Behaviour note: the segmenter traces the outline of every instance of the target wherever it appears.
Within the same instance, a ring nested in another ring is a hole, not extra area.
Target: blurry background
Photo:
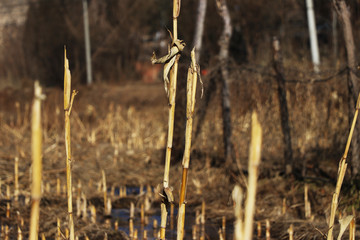
[[[263,153],[264,162],[263,167],[265,175],[281,169],[284,161],[283,151],[284,147],[280,121],[278,91],[273,62],[272,39],[276,35],[280,40],[282,50],[287,103],[289,110],[289,122],[291,131],[293,155],[298,168],[304,171],[330,166],[319,162],[333,159],[336,164],[345,144],[349,125],[349,115],[346,54],[341,26],[329,0],[315,0],[314,5],[321,61],[319,74],[314,73],[311,57],[305,0],[228,0],[227,4],[229,8],[233,29],[230,45],[228,67],[232,106],[231,117],[233,128],[233,141],[236,158],[247,163],[251,111],[257,111],[264,128]],[[153,115],[163,114],[163,122],[154,131],[165,128],[167,103],[161,81],[162,71],[160,65],[152,66],[150,60],[153,50],[159,56],[166,54],[168,45],[171,41],[168,30],[172,30],[172,2],[160,0],[88,0],[90,38],[93,82],[98,92],[87,95],[83,11],[83,0],[0,0],[0,89],[5,89],[0,96],[0,106],[6,111],[12,112],[14,107],[12,98],[25,96],[25,90],[33,86],[34,79],[39,79],[43,85],[60,89],[63,84],[63,49],[66,44],[73,83],[77,89],[84,87],[77,98],[82,110],[87,108],[80,102],[86,98],[87,104],[94,106],[99,115],[105,117],[110,102],[127,107],[134,105],[139,112],[148,111]],[[208,0],[200,62],[205,92],[204,97],[197,102],[193,144],[195,158],[207,158],[211,165],[220,166],[223,161],[223,134],[221,104],[221,92],[222,78],[219,67],[219,39],[223,30],[223,20],[219,14],[214,0]],[[194,37],[199,1],[182,1],[179,22],[179,36],[187,45],[180,60],[176,115],[177,119],[175,129],[173,158],[180,162],[183,150],[185,123],[185,79]],[[347,1],[350,10],[354,39],[360,39],[360,8],[356,1]],[[136,84],[123,94],[117,94],[124,91],[113,86],[126,86]],[[53,107],[49,107],[49,119],[57,118]],[[155,114],[155,105],[165,109]],[[19,89],[18,93],[5,90],[9,89]],[[86,122],[86,113],[79,117]],[[4,119],[12,116],[4,113]],[[28,102],[32,97],[26,94]],[[336,174],[336,166],[332,170]]]
[[[38,78],[42,83],[50,86],[61,85],[63,68],[63,47],[67,46],[74,82],[79,83],[86,83],[83,11],[82,0],[0,0],[0,87],[8,86],[19,87]],[[137,62],[148,62],[154,49],[159,54],[167,52],[167,44],[171,41],[166,29],[172,29],[171,16],[172,3],[160,0],[106,0],[88,0],[92,67],[95,82],[122,82],[140,79],[135,67]],[[271,1],[232,0],[228,1],[233,27],[230,52],[232,60],[237,63],[253,63],[266,65],[272,57],[271,52],[271,41],[273,36],[280,37],[285,59],[298,61],[306,65],[311,63],[305,1],[301,0],[275,0]],[[335,66],[335,58],[344,59],[345,53],[341,33],[334,39],[332,33],[333,16],[330,0],[315,0],[314,4],[322,67],[329,68]],[[218,53],[218,40],[223,28],[222,20],[217,12],[215,1],[208,1],[201,59],[201,67],[207,69]],[[179,23],[179,37],[187,42],[186,55],[191,50],[194,36],[198,1],[183,1]],[[355,39],[359,39],[359,7],[356,1],[349,1]],[[334,54],[334,44],[338,44],[338,52]]]

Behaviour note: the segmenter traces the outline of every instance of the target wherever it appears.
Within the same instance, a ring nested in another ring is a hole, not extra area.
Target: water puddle
[[[160,229],[161,215],[160,208],[160,203],[155,203],[154,203],[150,212],[152,213],[145,214],[145,218],[142,224],[140,214],[141,211],[140,206],[136,206],[133,222],[134,231],[137,231],[137,239],[144,239],[144,233],[146,230],[146,236],[148,240],[154,240],[159,238],[158,234]],[[123,231],[130,235],[129,229],[130,211],[130,206],[127,208],[114,208],[111,213],[112,219],[112,227],[116,221],[117,223],[118,229]],[[196,235],[199,237],[201,233],[201,228],[198,220],[196,222],[196,212],[188,206],[186,210],[185,220],[184,239],[192,239],[194,225],[196,225]],[[168,220],[166,231],[166,239],[176,239],[177,211],[177,206],[174,205],[173,216],[170,215],[170,209],[168,209]],[[213,224],[208,221],[205,225],[206,239],[219,239],[218,230],[221,226],[221,223],[217,224]],[[126,189],[127,197],[131,198],[140,194],[140,187],[127,187]],[[226,228],[226,235],[228,236],[232,235],[232,226]],[[119,194],[119,189],[115,189],[115,195]],[[141,192],[146,194],[146,188]],[[132,203],[139,205],[135,201]],[[121,202],[121,199],[117,200]],[[199,219],[199,212],[198,217]]]

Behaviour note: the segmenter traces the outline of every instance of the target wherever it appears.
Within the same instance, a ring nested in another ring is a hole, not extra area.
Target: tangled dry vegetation
[[[231,237],[235,217],[231,193],[236,183],[246,189],[246,182],[241,170],[246,170],[250,138],[251,112],[257,110],[263,130],[263,143],[256,202],[255,219],[262,229],[261,238],[266,238],[265,229],[268,223],[272,239],[288,239],[288,229],[292,226],[295,239],[321,239],[328,229],[327,220],[330,214],[330,205],[336,177],[337,166],[347,135],[347,114],[344,110],[346,95],[337,89],[340,80],[335,79],[320,86],[313,85],[310,93],[305,85],[297,84],[288,87],[291,110],[291,119],[296,157],[307,177],[301,182],[281,177],[281,136],[278,118],[278,103],[271,79],[258,74],[241,73],[249,77],[247,81],[233,82],[234,107],[233,112],[234,140],[237,151],[237,161],[229,172],[221,167],[222,145],[221,115],[217,90],[205,92],[205,98],[198,101],[194,129],[200,129],[194,139],[187,195],[188,219],[195,217],[202,210],[202,202],[206,203],[206,239],[219,238],[218,229],[224,227],[222,223],[225,216],[227,238]],[[77,199],[85,203],[90,214],[92,205],[96,207],[97,218],[94,224],[91,217],[75,216],[75,234],[80,238],[103,239],[106,233],[110,239],[126,239],[129,233],[113,230],[117,217],[107,218],[105,212],[102,169],[105,174],[108,196],[114,209],[129,209],[132,201],[135,205],[135,219],[140,219],[140,209],[145,200],[144,194],[125,196],[111,193],[116,188],[118,192],[125,186],[148,186],[154,190],[162,182],[167,110],[162,84],[145,85],[130,84],[125,86],[98,85],[89,88],[80,86],[72,112],[72,135],[74,212],[78,212]],[[17,90],[6,89],[1,94],[0,130],[1,219],[2,233],[12,239],[17,236],[19,226],[24,236],[28,236],[30,205],[31,138],[30,123],[31,89]],[[64,130],[62,107],[62,91],[58,89],[46,89],[42,110],[43,128],[43,197],[41,205],[39,234],[52,239],[58,234],[57,220],[61,222],[61,234],[66,235],[67,219],[65,186],[66,182]],[[352,215],[359,205],[357,189],[345,184],[344,197],[340,198],[339,210],[342,215]],[[181,179],[181,165],[175,163],[170,170],[170,179],[176,201],[179,197],[179,190]],[[151,195],[146,215],[159,210],[160,196],[156,193]],[[14,173],[15,159],[18,159],[18,185]],[[209,79],[204,86],[209,89],[216,87]],[[311,212],[305,211],[305,202],[311,206]],[[187,237],[191,236],[191,226],[187,227]],[[119,222],[127,227],[129,222]],[[207,101],[206,94],[212,95]],[[306,191],[307,201],[303,200]],[[339,230],[336,224],[335,233]]]

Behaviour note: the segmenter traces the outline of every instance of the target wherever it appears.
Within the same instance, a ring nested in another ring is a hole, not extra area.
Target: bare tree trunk
[[[222,104],[223,126],[223,132],[225,156],[225,165],[228,166],[232,163],[232,148],[233,148],[231,139],[232,139],[231,114],[231,106],[230,97],[229,82],[228,61],[230,40],[232,33],[232,28],[230,16],[226,3],[226,0],[215,0],[220,14],[224,21],[224,29],[219,41],[220,49],[219,56],[219,60],[221,64],[221,71],[223,80],[222,83]]]
[[[314,67],[314,71],[317,73],[319,72],[320,58],[318,43],[317,36],[316,23],[314,9],[313,4],[313,0],[306,0],[307,11],[308,23],[309,33],[310,37],[311,51],[312,59]]]
[[[283,70],[282,57],[280,49],[280,43],[278,39],[274,38],[273,42],[274,58],[274,68],[276,72],[277,78],[278,88],[278,92],[280,107],[280,112],[281,126],[283,134],[284,151],[285,165],[284,169],[286,174],[294,173],[294,165],[292,147],[291,135],[289,121],[289,115],[288,111],[286,95],[285,80],[283,74]]]
[[[349,109],[349,117],[350,125],[353,118],[353,112],[359,91],[358,82],[359,80],[355,73],[357,64],[356,63],[355,50],[355,46],[353,37],[352,28],[350,17],[350,12],[344,0],[332,0],[336,11],[342,24],[346,50],[347,54],[347,59],[349,71],[348,72],[348,85],[349,97],[348,101]],[[352,148],[352,171],[353,175],[357,175],[359,172],[360,163],[359,154],[359,135],[358,137],[359,127],[355,127],[353,136],[354,136]]]
[[[196,58],[196,62],[199,63],[201,50],[202,46],[202,42],[204,26],[206,11],[207,4],[207,0],[199,0],[198,10],[197,15],[196,27],[194,39],[195,54]]]
[[[87,85],[91,85],[92,83],[92,75],[91,56],[91,49],[90,40],[89,25],[88,6],[87,0],[84,0],[82,1],[83,5],[83,10],[84,28],[85,48],[86,67],[87,77]]]
[[[334,66],[337,67],[338,55],[338,39],[337,22],[337,14],[335,10],[332,10],[332,44],[333,50]]]

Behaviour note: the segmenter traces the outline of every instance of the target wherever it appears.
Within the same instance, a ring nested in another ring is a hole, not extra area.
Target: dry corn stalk
[[[266,220],[266,235],[265,233],[266,237],[266,240],[270,240],[271,239],[270,228],[270,222],[267,218]]]
[[[203,240],[205,239],[205,223],[206,217],[205,219],[206,204],[204,200],[202,202],[201,216],[200,218],[201,228],[200,239]]]
[[[18,168],[19,158],[17,157],[15,157],[14,168],[14,199],[16,203],[18,200],[19,191],[18,176],[19,176],[18,172]]]
[[[304,195],[305,211],[305,217],[306,219],[310,219],[311,217],[311,206],[310,202],[308,198],[308,186],[309,185],[305,184],[304,191]]]
[[[70,232],[70,240],[74,240],[74,224],[73,220],[72,191],[72,176],[71,172],[72,164],[71,148],[70,125],[70,117],[71,111],[73,104],[74,98],[77,93],[75,89],[71,95],[71,76],[69,68],[69,62],[66,55],[66,49],[64,49],[64,101],[65,123],[65,135],[66,157],[67,187],[68,212],[68,216]]]
[[[197,78],[199,73],[197,63],[196,65],[195,50],[194,48],[191,53],[191,64],[188,70],[187,83],[187,114],[185,142],[185,146],[183,160],[182,164],[183,166],[182,178],[180,194],[178,219],[177,230],[178,231],[177,238],[179,240],[183,239],[184,230],[185,210],[185,199],[187,183],[187,177],[190,160],[191,144],[192,134],[193,116],[195,105],[195,98],[196,92]]]
[[[175,107],[176,87],[177,83],[178,61],[180,57],[180,53],[186,45],[182,41],[178,39],[177,23],[177,19],[179,15],[180,11],[180,0],[173,0],[173,28],[172,43],[168,55],[158,59],[157,60],[155,55],[151,58],[152,63],[164,63],[164,81],[165,89],[167,93],[169,104],[168,131],[168,138],[167,143],[165,164],[163,184],[163,199],[161,205],[161,220],[160,239],[165,239],[165,234],[167,218],[167,205],[173,201],[172,190],[169,186],[169,179],[170,163],[173,138],[174,123]],[[170,74],[170,79],[167,78],[169,72]]]
[[[259,221],[257,221],[257,237],[260,238],[261,236],[261,229],[262,231],[261,226],[261,222]]]
[[[59,218],[57,218],[57,231],[56,240],[61,240],[62,236],[61,229],[61,223]]]
[[[108,215],[109,213],[109,211],[107,207],[107,192],[106,177],[105,172],[106,171],[102,170],[102,189],[103,193],[104,207],[104,215]]]
[[[335,220],[335,216],[338,204],[338,200],[341,188],[346,171],[347,165],[347,157],[352,138],[358,115],[358,113],[360,106],[360,95],[359,93],[358,98],[356,105],[355,113],[353,119],[347,142],[344,153],[339,163],[338,175],[336,187],[333,196],[331,207],[331,212],[329,222],[329,229],[327,237],[327,240],[332,240],[333,238],[333,228]]]
[[[293,240],[294,239],[293,236],[294,234],[293,225],[292,223],[288,229],[289,239],[289,240]]]
[[[93,205],[90,206],[91,221],[92,223],[96,223],[96,207]]]
[[[226,216],[223,216],[222,219],[222,229],[221,229],[223,234],[223,238],[226,239]]]
[[[256,190],[258,173],[258,167],[260,163],[261,152],[262,134],[262,129],[259,123],[257,118],[257,114],[254,112],[252,115],[251,142],[250,147],[248,170],[249,172],[247,194],[245,205],[245,209],[244,214],[242,208],[243,194],[241,189],[239,186],[235,186],[232,195],[233,199],[235,203],[235,215],[236,219],[235,226],[235,239],[239,240],[240,239],[248,240],[252,239],[253,229],[253,219],[255,211]]]
[[[242,239],[249,240],[252,238],[253,228],[253,219],[255,211],[256,190],[257,184],[258,171],[258,167],[260,163],[261,154],[262,134],[262,129],[258,121],[256,113],[252,113],[252,117],[251,140],[249,158],[249,170],[248,185],[246,202],[245,206],[244,227],[244,238]]]
[[[34,91],[34,100],[32,110],[32,137],[31,141],[32,157],[32,185],[31,194],[32,200],[31,211],[30,228],[29,239],[32,240],[38,239],[39,215],[40,211],[41,189],[42,167],[42,138],[41,115],[41,100],[44,99],[44,95],[42,94],[42,90],[38,82],[36,80]]]
[[[349,230],[349,240],[355,240],[356,226],[355,221],[355,217],[353,217],[350,223]]]
[[[19,226],[18,227],[18,232],[17,230],[18,235],[17,236],[17,240],[22,240],[23,239],[22,232]]]
[[[235,239],[237,240],[242,239],[243,233],[243,210],[242,206],[243,198],[243,191],[241,187],[237,185],[236,185],[233,190],[232,192],[232,196],[234,203],[235,210],[234,208],[234,210],[236,219],[234,225],[234,231]]]

